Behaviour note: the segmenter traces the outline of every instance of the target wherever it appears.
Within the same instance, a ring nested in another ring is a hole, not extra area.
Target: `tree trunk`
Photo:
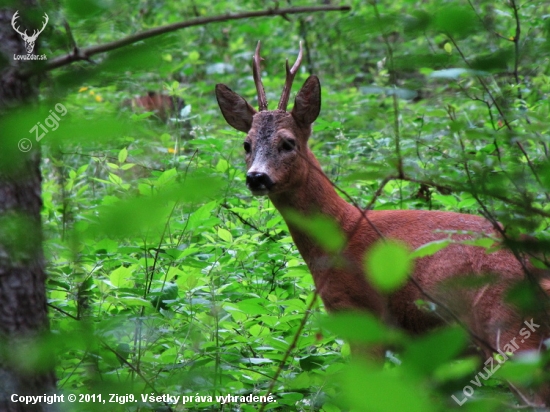
[[[33,405],[12,401],[12,396],[38,395],[51,394],[55,392],[55,377],[52,369],[53,363],[50,356],[38,356],[39,362],[32,361],[37,353],[37,349],[42,347],[38,340],[48,334],[48,321],[45,288],[45,276],[40,213],[42,205],[41,192],[40,153],[37,147],[27,152],[20,151],[17,144],[21,138],[33,140],[26,122],[17,123],[15,111],[26,103],[34,100],[37,93],[36,78],[17,78],[16,69],[29,63],[14,61],[13,54],[26,54],[23,41],[10,25],[15,10],[0,9],[0,66],[0,125],[0,411],[50,411],[56,409],[56,405],[49,405],[45,402],[39,402]],[[24,31],[26,21],[24,17],[30,6],[29,1],[18,2],[20,17],[17,21]],[[32,33],[32,26],[27,31]]]

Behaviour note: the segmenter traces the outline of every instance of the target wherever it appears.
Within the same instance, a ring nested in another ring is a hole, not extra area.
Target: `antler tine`
[[[295,63],[294,64],[291,69],[289,69],[288,58],[286,61],[286,80],[278,107],[279,110],[287,111],[286,110],[291,91],[293,81],[301,63],[303,54],[302,46],[302,42],[300,40],[299,47],[299,53]]]
[[[258,42],[255,53],[253,57],[253,76],[258,95],[259,109],[261,111],[267,110],[267,101],[265,91],[261,79],[261,71],[260,64],[261,60],[260,53],[260,40]]]

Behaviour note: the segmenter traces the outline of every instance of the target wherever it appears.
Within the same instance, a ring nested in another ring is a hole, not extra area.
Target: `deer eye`
[[[284,138],[281,146],[282,150],[287,151],[291,151],[295,148],[296,144],[296,143],[294,139]]]
[[[245,141],[243,145],[244,149],[247,154],[250,153],[251,150],[251,146],[249,142],[247,141]]]

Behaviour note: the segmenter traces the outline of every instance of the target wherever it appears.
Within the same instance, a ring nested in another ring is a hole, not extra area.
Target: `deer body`
[[[154,113],[155,115],[161,122],[166,123],[172,117],[178,118],[182,109],[184,108],[185,104],[184,99],[173,97],[153,91],[149,91],[146,95],[124,100],[121,107],[128,107],[135,111],[149,111]]]
[[[314,240],[293,225],[292,221],[287,221],[292,238],[311,272],[318,292],[328,311],[357,309],[371,312],[390,323],[415,333],[422,332],[442,323],[441,317],[448,318],[445,313],[427,313],[417,308],[415,302],[419,299],[428,300],[416,286],[409,284],[386,299],[368,283],[363,264],[365,253],[380,237],[372,226],[376,227],[386,238],[400,240],[412,250],[431,241],[445,239],[448,235],[439,231],[466,231],[483,234],[495,234],[492,225],[486,220],[478,216],[447,212],[414,210],[406,211],[370,211],[366,213],[371,223],[367,222],[358,209],[342,199],[319,169],[310,169],[300,190],[268,195],[277,209],[285,216],[285,211],[294,210],[304,215],[321,214],[332,217],[348,237],[343,255],[346,266],[332,262],[331,256],[317,245]],[[514,282],[523,279],[523,272],[520,264],[511,253],[503,250],[487,255],[484,248],[453,244],[433,255],[417,259],[413,276],[426,292],[444,302],[457,312],[476,334],[493,343],[497,330],[501,330],[501,342],[507,342],[515,336],[521,328],[522,318],[513,319],[511,310],[503,304],[502,293]],[[468,294],[453,302],[445,295],[446,289],[438,290],[438,285],[447,280],[463,275],[477,275],[494,274],[499,276],[500,287],[494,287]],[[315,164],[316,160],[310,152],[309,161]],[[483,312],[491,315],[483,319]]]
[[[498,236],[490,222],[478,216],[447,212],[411,210],[399,211],[361,211],[341,198],[321,169],[317,160],[307,146],[312,124],[319,114],[321,100],[319,80],[314,76],[309,77],[297,95],[293,109],[286,111],[290,86],[301,57],[301,49],[297,62],[291,70],[287,67],[287,80],[278,110],[269,111],[259,76],[259,43],[255,55],[254,75],[260,103],[260,111],[256,111],[240,96],[221,83],[216,86],[216,94],[220,108],[227,122],[236,129],[247,133],[244,145],[247,167],[247,185],[253,195],[267,195],[285,219],[293,239],[312,274],[318,292],[329,312],[345,310],[363,310],[374,314],[386,322],[415,333],[426,331],[450,319],[449,311],[453,312],[485,346],[481,345],[486,359],[517,336],[527,320],[504,301],[504,294],[510,286],[524,279],[524,272],[521,264],[511,252],[503,249],[487,255],[484,248],[454,243],[432,255],[417,259],[411,281],[397,291],[387,296],[380,293],[370,284],[364,270],[364,258],[370,247],[382,238],[399,240],[412,250],[426,243],[449,237],[441,231],[461,231]],[[320,247],[312,238],[289,220],[289,210],[306,216],[321,214],[334,220],[345,234],[346,244],[338,259]],[[474,288],[455,288],[448,282],[470,275],[494,275],[497,281]],[[543,339],[549,336],[547,328],[542,326],[523,339],[520,350],[540,349]],[[446,311],[425,312],[414,303],[419,299],[444,303]],[[465,240],[468,235],[453,235],[454,240]]]

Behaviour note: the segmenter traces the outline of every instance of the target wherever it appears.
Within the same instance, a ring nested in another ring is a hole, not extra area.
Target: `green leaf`
[[[272,404],[275,406],[278,404],[287,405],[293,407],[295,406],[297,402],[298,402],[305,397],[302,393],[294,392],[283,392],[281,393],[277,393],[277,404]]]
[[[198,60],[200,56],[199,52],[195,51],[191,51],[188,56],[188,59],[191,61],[196,61]]]
[[[126,160],[128,155],[128,151],[127,148],[124,148],[120,150],[118,156],[118,162],[120,163],[124,163]]]
[[[223,228],[218,228],[218,235],[220,238],[221,239],[229,243],[231,243],[233,242],[233,238],[230,232],[227,230]]]
[[[118,238],[138,233],[142,230],[151,230],[162,227],[166,219],[170,212],[170,206],[165,203],[161,197],[157,196],[156,197],[140,198],[133,198],[121,201],[101,207],[94,213],[98,215],[98,226],[90,226],[90,236],[94,236],[100,233],[104,233],[113,238]]]
[[[255,324],[248,328],[250,335],[255,336],[267,335],[269,334],[269,330],[265,327],[258,324]]]
[[[163,287],[154,289],[150,292],[149,296],[152,306],[156,309],[161,310],[159,309],[168,310],[168,303],[177,299],[178,295],[178,285],[173,283],[166,283]]]
[[[491,238],[476,238],[478,239],[469,240],[465,240],[460,243],[462,243],[468,245],[482,247],[486,249],[488,249],[492,247],[495,242],[495,240]]]
[[[142,298],[135,296],[120,296],[122,297],[118,297],[118,301],[122,304],[133,307],[134,306],[146,306],[150,305],[150,302]]]
[[[131,350],[129,344],[125,343],[119,343],[116,348],[116,352],[119,357],[120,363],[122,365],[124,364],[124,360],[128,359],[131,352]]]
[[[133,281],[131,280],[132,276],[132,271],[127,267],[121,266],[114,270],[109,277],[110,281],[112,285],[118,288],[128,288],[133,286]]]
[[[235,305],[238,309],[247,314],[254,316],[264,314],[269,314],[269,311],[259,304],[258,299],[248,299],[237,303]]]
[[[444,363],[439,366],[434,372],[433,376],[440,382],[445,382],[454,380],[466,377],[474,376],[479,370],[479,359],[473,356],[468,358],[456,361]]]
[[[445,5],[434,15],[434,25],[436,29],[451,36],[464,37],[475,34],[479,26],[479,20],[472,9],[467,7],[461,6]]]
[[[344,372],[342,386],[343,396],[350,409],[357,411],[396,412],[400,411],[415,412],[428,412],[438,410],[425,387],[423,382],[419,382],[394,373],[390,370],[382,370],[364,365],[359,362],[354,362]]]
[[[345,246],[345,237],[338,223],[330,217],[322,215],[310,216],[304,216],[294,211],[287,210],[283,213],[290,223],[294,225],[313,238],[315,242],[327,252],[338,252]]]
[[[534,353],[523,353],[503,363],[499,368],[499,361],[495,359],[487,363],[487,370],[491,370],[495,371],[495,377],[504,380],[509,380],[515,383],[522,384],[529,384],[537,373],[541,373],[541,359],[540,354]],[[521,342],[513,342],[518,344],[521,349]],[[493,369],[490,365],[494,365]]]
[[[204,202],[211,199],[218,191],[222,187],[227,183],[226,180],[216,175],[212,174],[210,170],[199,169],[194,171],[193,175],[187,177],[183,183],[176,183],[172,186],[168,185],[167,190],[168,195],[175,200],[182,201],[188,203]]]
[[[329,330],[337,335],[353,342],[372,343],[381,343],[397,342],[402,339],[399,332],[390,329],[377,318],[370,314],[362,313],[339,313],[325,317],[322,321],[322,325]]]
[[[273,363],[273,361],[269,359],[263,358],[241,358],[240,361],[241,363],[253,365],[261,365]]]
[[[385,178],[388,174],[385,168],[373,168],[367,171],[363,170],[350,173],[343,177],[341,181],[348,182],[354,182],[363,180],[364,181],[370,181],[377,180]]]
[[[420,258],[426,256],[430,256],[445,248],[452,242],[451,239],[441,239],[443,240],[438,240],[427,243],[419,247],[410,254],[410,258]]]
[[[99,0],[68,0],[65,4],[69,12],[79,19],[88,19],[101,13],[109,10],[106,2]]]
[[[400,287],[406,282],[408,274],[412,271],[413,265],[409,252],[406,246],[394,240],[387,241],[379,241],[366,253],[365,269],[370,281],[382,292],[390,292]]]
[[[205,221],[214,222],[218,219],[209,219],[213,210],[214,210],[217,205],[217,201],[213,201],[204,204],[195,211],[191,215],[188,221],[188,229],[193,230],[200,227],[204,227]],[[209,228],[212,225],[208,225]]]
[[[227,171],[229,167],[229,163],[225,159],[221,158],[222,159],[219,159],[218,163],[216,166],[216,170],[222,173],[226,172]]]
[[[326,357],[322,356],[307,356],[299,360],[300,366],[304,371],[310,371],[316,369],[320,369],[326,361]]]
[[[157,187],[161,187],[171,182],[176,178],[177,174],[177,170],[174,168],[165,171],[158,177],[157,182]]]
[[[449,327],[418,338],[408,346],[403,354],[403,360],[412,370],[423,375],[427,375],[460,353],[465,348],[467,341],[467,336],[462,328],[456,327]]]
[[[503,50],[498,50],[495,52],[490,53],[492,54],[478,56],[472,61],[470,65],[474,70],[478,70],[488,72],[498,72],[507,71],[509,62],[513,60],[514,54],[511,49],[505,49]]]

